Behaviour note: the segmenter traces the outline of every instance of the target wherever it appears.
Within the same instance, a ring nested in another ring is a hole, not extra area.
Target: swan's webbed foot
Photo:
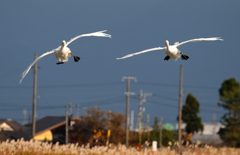
[[[189,59],[189,56],[185,55],[181,53],[181,58],[182,60],[186,60]]]
[[[80,57],[76,56],[72,53],[70,53],[73,57],[75,62],[78,62],[80,59]]]
[[[57,65],[65,63],[63,62],[59,62],[55,64],[57,64]]]
[[[168,60],[167,61],[171,58],[167,55],[164,59],[164,60]]]
[[[74,61],[77,62],[80,60],[80,57],[76,56],[72,56],[74,57]]]

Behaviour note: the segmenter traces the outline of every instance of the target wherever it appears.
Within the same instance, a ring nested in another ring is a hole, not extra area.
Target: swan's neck
[[[62,49],[67,46],[63,44],[61,45],[61,49]]]
[[[170,44],[166,43],[166,49],[169,49],[169,45]]]

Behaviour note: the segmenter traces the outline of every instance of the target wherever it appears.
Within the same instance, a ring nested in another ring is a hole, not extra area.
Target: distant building
[[[220,137],[218,133],[220,129],[220,128],[224,128],[224,126],[220,123],[203,123],[204,127],[204,129],[202,133],[201,132],[195,133],[192,137],[192,142],[195,143],[198,141],[201,141],[201,143],[208,144],[221,144],[223,142]],[[186,124],[182,124],[181,127],[181,128],[184,132]],[[178,129],[178,125],[177,123],[175,127],[176,129],[177,131]]]
[[[66,117],[64,116],[46,116],[38,120],[36,120],[36,130],[35,135],[33,139],[36,140],[45,141],[60,142],[58,143],[63,144],[65,143],[66,123]],[[0,141],[3,141],[8,139],[13,140],[11,139],[15,140],[23,138],[24,140],[28,140],[32,139],[32,125],[31,123],[24,126],[20,124],[13,120],[8,119],[6,120],[0,119]],[[74,121],[78,119],[77,117],[73,117],[69,122],[70,126],[74,124]]]
[[[17,122],[13,120],[9,119],[0,119],[0,131],[12,131],[25,130],[25,127],[20,124]]]
[[[39,140],[44,141],[44,140],[48,141],[57,142],[57,141],[62,144],[65,143],[65,137],[66,121],[66,117],[64,116],[46,116],[36,121],[36,131],[35,135],[33,139],[35,140]],[[26,127],[28,128],[25,132],[29,135],[31,135],[32,129],[32,124],[27,124]],[[73,121],[78,119],[77,117],[73,117],[70,122],[71,125],[75,122]]]
[[[26,134],[23,132],[27,129],[26,128],[17,122],[13,120],[9,119],[0,119],[0,141],[3,141],[8,139],[13,140],[21,139],[22,138],[26,140],[28,140],[31,138]]]

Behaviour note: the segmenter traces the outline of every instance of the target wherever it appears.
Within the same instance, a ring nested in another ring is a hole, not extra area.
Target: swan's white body
[[[207,41],[214,41],[219,40],[223,41],[224,40],[218,37],[213,37],[211,38],[203,38],[193,39],[182,42],[181,43],[177,42],[173,45],[169,45],[169,41],[167,39],[165,43],[166,47],[159,47],[153,48],[138,52],[130,54],[127,55],[120,58],[116,58],[119,59],[123,59],[127,58],[144,53],[157,50],[163,50],[163,49],[165,50],[165,54],[168,55],[163,59],[166,60],[172,59],[177,60],[182,56],[183,61],[188,59],[188,57],[187,55],[183,55],[179,49],[177,48],[180,46],[189,42]]]
[[[66,46],[66,42],[64,41],[62,41],[62,45],[59,50],[56,50],[55,52],[55,56],[58,60],[60,62],[67,62],[69,57],[71,56],[71,50]]]
[[[92,36],[101,37],[107,37],[111,38],[111,35],[102,32],[106,32],[106,30],[105,30],[103,31],[102,31],[91,33],[79,35],[71,39],[67,42],[63,40],[62,43],[62,45],[57,48],[43,54],[37,58],[29,66],[21,75],[20,84],[24,78],[27,74],[33,65],[38,61],[44,57],[51,54],[55,53],[55,56],[58,60],[60,62],[56,64],[60,64],[64,62],[67,62],[69,57],[72,55],[74,57],[75,62],[76,61],[75,59],[78,58],[77,61],[81,58],[74,56],[71,51],[67,46],[74,41],[82,37]]]
[[[165,54],[169,56],[171,60],[172,59],[176,60],[181,56],[180,52],[181,53],[179,49],[175,46],[170,46],[168,40],[167,42],[166,40],[165,45],[166,43]]]

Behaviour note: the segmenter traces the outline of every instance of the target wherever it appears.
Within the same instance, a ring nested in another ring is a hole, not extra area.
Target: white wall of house
[[[210,135],[217,134],[217,132],[221,129],[219,128],[224,128],[224,126],[220,123],[203,123],[204,127],[204,129],[202,133],[202,135]],[[181,126],[181,130],[182,129],[184,130],[186,126],[186,125],[184,122]],[[178,130],[178,124],[176,124],[175,127],[176,130]],[[200,134],[201,134],[201,132],[197,133]]]
[[[0,132],[1,130],[8,131],[13,131],[13,127],[12,129],[7,123],[3,122],[4,123],[0,124]]]
[[[204,128],[203,132],[199,132],[194,134],[192,137],[192,142],[195,143],[198,141],[202,142],[200,143],[209,144],[218,144],[222,143],[222,141],[219,135],[217,134],[220,129],[220,128],[224,128],[224,126],[220,123],[203,123],[204,127]],[[182,123],[181,127],[184,131],[186,124],[183,124]],[[178,124],[176,124],[175,127],[176,130],[178,130]]]

